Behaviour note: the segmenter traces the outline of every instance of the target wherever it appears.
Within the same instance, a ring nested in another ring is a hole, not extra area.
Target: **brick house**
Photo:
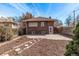
[[[53,34],[54,32],[54,24],[55,20],[53,19],[41,17],[37,17],[39,18],[34,18],[23,20],[21,22],[20,27],[22,28],[23,32],[23,34]]]

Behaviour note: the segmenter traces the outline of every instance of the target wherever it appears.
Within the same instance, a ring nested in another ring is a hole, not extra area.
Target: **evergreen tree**
[[[76,26],[74,31],[72,32],[74,33],[73,40],[69,42],[70,43],[66,46],[66,50],[65,54],[66,56],[79,55],[79,22]]]

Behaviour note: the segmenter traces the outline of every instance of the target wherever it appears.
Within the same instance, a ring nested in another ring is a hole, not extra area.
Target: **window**
[[[28,26],[31,27],[37,27],[38,25],[38,23],[36,22],[29,22]]]
[[[46,34],[46,31],[41,31],[41,34]]]
[[[6,23],[5,22],[4,26],[7,27],[10,25]]]
[[[34,30],[33,32],[32,30],[32,34],[35,34]]]
[[[43,21],[42,23],[41,21],[41,27],[44,27],[45,26]]]

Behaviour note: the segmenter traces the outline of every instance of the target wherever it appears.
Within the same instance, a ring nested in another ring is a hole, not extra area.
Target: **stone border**
[[[0,55],[3,56],[4,56],[8,54],[9,57],[9,54],[8,53],[19,48],[20,50],[21,46],[24,46],[26,47],[22,49],[24,50],[19,51],[14,51],[17,52],[18,52],[18,54],[22,52],[22,51],[28,49],[29,48],[41,40],[42,39],[37,39],[36,43],[34,39],[30,41],[28,41],[17,46],[13,47],[14,48],[10,50],[5,52],[2,54]],[[25,45],[26,44],[30,43],[31,43],[29,46],[25,46]],[[32,43],[30,42],[34,41],[34,43]]]
[[[19,36],[9,41],[4,42],[0,44],[1,47],[3,45],[11,42],[21,38],[23,36]]]

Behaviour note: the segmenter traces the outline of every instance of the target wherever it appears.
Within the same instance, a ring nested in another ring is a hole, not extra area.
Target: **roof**
[[[27,21],[25,22],[32,21],[54,21],[54,19],[45,18],[41,17],[37,17],[39,18],[35,18],[23,20],[23,22]]]
[[[14,23],[13,19],[9,18],[0,18],[0,22],[10,22]]]

